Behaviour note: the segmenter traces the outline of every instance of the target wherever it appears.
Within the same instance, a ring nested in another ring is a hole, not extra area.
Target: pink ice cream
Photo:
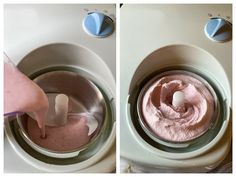
[[[31,112],[34,114],[37,121],[38,125],[41,130],[42,136],[46,135],[45,134],[45,122],[48,110],[49,105],[47,97],[41,88],[18,70],[12,63],[4,63],[4,114],[8,113],[17,112],[21,112],[25,113],[27,112]]]
[[[214,111],[214,99],[212,95],[206,86],[202,82],[191,76],[183,74],[175,74],[163,77],[151,85],[146,92],[142,100],[142,113],[144,118],[146,122],[150,128],[156,135],[162,139],[170,141],[178,142],[182,142],[190,140],[195,138],[203,134],[209,127],[211,123]],[[181,91],[184,96],[184,104],[180,107],[176,107],[172,105],[173,94],[177,91]]]
[[[71,116],[67,119],[67,124],[64,126],[54,127],[46,126],[46,138],[42,139],[41,137],[40,139],[40,134],[37,130],[37,126],[36,121],[30,118],[28,118],[27,125],[28,132],[30,139],[41,147],[51,150],[58,151],[67,151],[74,150],[88,143],[91,137],[92,136],[88,136],[89,129],[87,125],[86,126],[87,120],[85,117]]]

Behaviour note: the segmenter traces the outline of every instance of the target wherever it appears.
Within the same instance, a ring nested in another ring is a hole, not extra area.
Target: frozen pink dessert
[[[66,125],[62,126],[54,127],[46,126],[46,138],[42,139],[41,137],[40,139],[40,134],[37,130],[37,125],[36,121],[30,118],[28,118],[27,125],[28,132],[30,139],[41,147],[51,150],[58,151],[67,151],[74,150],[88,143],[91,137],[91,136],[88,135],[89,129],[87,125],[87,118],[82,116],[69,116],[67,120],[67,121]]]
[[[32,112],[34,115],[37,121],[38,125],[41,130],[41,134],[44,138],[45,132],[45,122],[49,106],[48,100],[47,97],[42,89],[36,84],[18,70],[12,63],[8,62],[4,62],[4,114],[6,114],[16,112],[24,112],[22,113]]]
[[[203,134],[209,127],[211,123],[214,111],[214,98],[208,89],[202,82],[191,76],[184,74],[174,74],[165,76],[154,82],[147,90],[143,97],[142,102],[142,113],[146,123],[155,134],[162,139],[169,141],[178,142],[182,142],[186,141],[191,140]]]

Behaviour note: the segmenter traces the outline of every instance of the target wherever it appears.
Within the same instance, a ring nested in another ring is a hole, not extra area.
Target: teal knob
[[[84,31],[85,30],[89,35],[96,37],[106,37],[112,34],[114,30],[114,23],[112,19],[108,16],[102,13],[96,12],[92,12],[88,14],[87,15],[84,19],[83,24]]]
[[[222,18],[213,18],[209,20],[205,26],[205,33],[208,38],[216,42],[224,42],[228,41],[232,39],[232,24],[226,20]]]

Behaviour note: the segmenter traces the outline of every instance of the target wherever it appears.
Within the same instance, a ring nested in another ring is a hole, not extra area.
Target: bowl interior
[[[217,120],[219,116],[218,107],[218,101],[217,96],[214,90],[208,82],[204,79],[195,73],[183,70],[174,70],[174,69],[169,71],[163,72],[157,75],[145,84],[140,93],[138,97],[137,103],[137,107],[139,119],[141,126],[148,136],[158,143],[162,143],[173,147],[182,147],[181,144],[185,147],[187,145],[198,138],[206,133],[211,127],[215,125]],[[211,94],[214,99],[214,113],[210,119],[211,119],[209,127],[205,130],[199,134],[186,141],[173,141],[167,140],[155,134],[148,125],[148,124],[145,119],[142,110],[142,103],[144,95],[151,85],[155,82],[161,78],[165,76],[173,75],[174,74],[181,74],[192,77],[203,83]]]
[[[38,76],[38,77],[34,78],[34,82],[36,82],[47,94],[52,93],[62,93],[67,95],[71,101],[71,108],[70,112],[74,113],[78,113],[87,112],[92,114],[98,123],[98,127],[94,133],[91,136],[90,142],[82,147],[78,147],[77,149],[69,150],[67,151],[72,151],[79,150],[85,147],[98,136],[102,128],[106,114],[106,107],[104,98],[100,91],[94,83],[87,79],[81,76],[77,73],[69,71],[50,71],[52,72],[47,72]],[[24,135],[34,146],[35,144],[30,139],[28,133],[27,126],[27,122],[28,116],[24,115],[17,119]],[[50,150],[51,149],[45,149]]]

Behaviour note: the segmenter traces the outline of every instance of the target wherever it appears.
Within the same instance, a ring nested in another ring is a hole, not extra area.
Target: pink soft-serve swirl
[[[146,122],[150,128],[156,135],[162,139],[169,141],[176,142],[182,142],[194,139],[204,133],[209,127],[211,123],[214,111],[214,98],[206,86],[202,82],[195,78],[191,76],[184,74],[175,74],[171,75],[165,76],[154,82],[147,90],[143,97],[142,102],[142,110],[143,116]],[[177,91],[181,91],[184,95],[184,105],[181,107],[174,107],[172,104],[173,94]]]

